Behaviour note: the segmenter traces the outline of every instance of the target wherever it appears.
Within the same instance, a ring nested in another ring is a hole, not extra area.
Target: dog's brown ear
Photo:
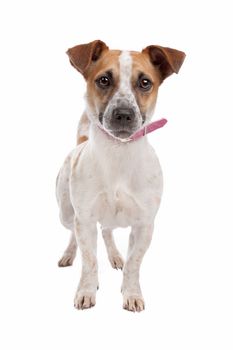
[[[162,81],[170,75],[174,73],[178,73],[181,66],[185,58],[185,53],[181,51],[174,49],[155,45],[151,45],[142,50],[142,52],[148,54],[152,63],[159,69],[161,76]]]
[[[86,44],[78,45],[72,48],[68,49],[67,53],[69,57],[71,64],[82,74],[86,77],[88,69],[92,63],[98,60],[104,50],[108,49],[108,48],[105,43],[100,40],[96,40]]]

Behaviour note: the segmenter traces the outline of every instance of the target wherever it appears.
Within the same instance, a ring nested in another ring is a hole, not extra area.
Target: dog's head
[[[182,52],[174,49],[154,45],[146,47],[142,52],[113,50],[109,50],[105,43],[99,40],[96,40],[87,44],[79,45],[72,48],[67,51],[71,64],[83,75],[87,82],[87,113],[92,122],[97,123],[101,123],[103,127],[115,136],[122,138],[127,138],[141,127],[145,123],[151,119],[154,109],[157,97],[158,89],[163,80],[173,73],[178,73],[186,55]]]

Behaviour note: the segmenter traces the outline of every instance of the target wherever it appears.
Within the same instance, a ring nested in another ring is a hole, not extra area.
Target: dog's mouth
[[[132,131],[121,130],[117,130],[113,131],[111,129],[111,135],[112,133],[115,137],[123,139],[129,138],[133,133]]]

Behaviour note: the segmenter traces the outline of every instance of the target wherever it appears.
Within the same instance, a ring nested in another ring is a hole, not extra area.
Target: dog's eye
[[[147,78],[143,77],[140,77],[138,82],[138,86],[141,90],[146,91],[150,90],[152,86],[152,82]]]
[[[109,77],[107,75],[103,75],[105,76],[102,76],[96,80],[96,82],[99,87],[104,89],[109,87],[111,85],[111,81]]]

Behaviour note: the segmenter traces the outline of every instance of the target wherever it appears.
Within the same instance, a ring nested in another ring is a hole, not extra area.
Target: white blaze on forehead
[[[119,101],[119,98],[126,102],[127,103],[129,108],[133,108],[135,110],[136,114],[140,116],[140,111],[134,94],[132,88],[132,66],[133,60],[131,55],[129,51],[122,51],[122,52],[119,57],[120,71],[120,79],[119,88],[115,95],[114,94],[113,101],[111,102]]]
[[[119,57],[120,69],[120,84],[119,91],[124,94],[128,94],[131,90],[131,85],[132,65],[132,58],[129,51],[122,51],[122,52]]]
[[[136,100],[132,87],[132,66],[133,60],[131,55],[129,51],[122,51],[119,57],[120,74],[119,75],[119,86],[117,90],[110,100],[106,108],[104,113],[103,124],[107,129],[111,129],[111,120],[113,112],[116,108],[128,108],[133,109],[135,114],[134,125],[136,131],[137,123],[140,127],[142,119],[139,107]]]

